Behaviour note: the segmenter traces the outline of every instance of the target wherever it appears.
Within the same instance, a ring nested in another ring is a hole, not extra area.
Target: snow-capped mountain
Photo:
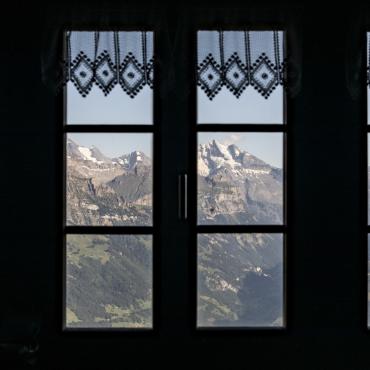
[[[101,151],[95,146],[87,147],[79,145],[69,138],[67,141],[67,158],[69,159],[83,161],[90,161],[89,166],[95,165],[115,166],[120,167],[126,170],[134,170],[138,166],[150,166],[151,162],[150,158],[146,156],[144,152],[138,151],[134,151],[130,153],[121,156],[117,158],[110,158],[101,153]]]
[[[67,224],[107,225],[151,225],[152,178],[151,173],[151,160],[143,152],[135,151],[116,158],[110,158],[102,154],[98,148],[93,146],[89,148],[78,144],[69,138],[67,144]]]
[[[216,223],[235,224],[282,223],[282,198],[283,194],[282,177],[282,170],[271,166],[257,157],[233,144],[225,145],[214,140],[206,144],[198,145],[198,223],[203,224]],[[151,204],[152,168],[151,159],[141,151],[136,151],[114,158],[108,158],[96,147],[84,147],[69,139],[67,145],[68,174],[71,180],[70,184],[77,181],[90,181],[89,185],[83,187],[87,189],[99,189],[100,194],[108,194],[112,196],[121,197],[123,202],[130,204],[138,201],[142,204]],[[76,208],[80,206],[75,202]]]
[[[282,179],[282,170],[272,166],[233,144],[225,145],[214,140],[206,144],[199,145],[198,156],[198,222],[202,224],[216,223],[237,224],[247,223],[254,224],[258,223],[277,224],[282,223],[282,196],[283,192]]]
[[[198,174],[205,176],[211,175],[216,171],[220,169],[226,168],[230,169],[235,176],[243,176],[246,174],[257,174],[268,173],[272,167],[266,163],[249,153],[249,152],[240,150],[235,144],[227,145],[222,144],[215,140],[213,141],[207,144],[203,144],[199,145],[198,158]]]
[[[142,170],[151,166],[151,162],[150,158],[146,156],[144,152],[138,151],[133,151],[133,152],[121,156],[117,158],[114,158],[113,161],[118,163],[124,168],[128,171]]]
[[[103,155],[100,151],[96,146],[92,146],[89,148],[84,146],[80,146],[70,139],[67,139],[67,152],[69,157],[76,159],[90,161],[94,163],[99,164],[109,163],[110,159]]]

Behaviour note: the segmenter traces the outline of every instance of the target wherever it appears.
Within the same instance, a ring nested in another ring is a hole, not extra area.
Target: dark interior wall
[[[303,41],[302,86],[298,95],[290,101],[288,121],[292,126],[289,139],[290,170],[289,174],[290,206],[288,257],[288,329],[280,332],[196,333],[187,327],[189,308],[186,300],[188,285],[187,236],[168,231],[163,232],[162,264],[162,297],[159,303],[161,328],[151,335],[101,334],[67,334],[61,332],[60,315],[60,227],[57,222],[61,185],[60,162],[60,100],[42,83],[40,58],[44,46],[45,26],[55,12],[53,5],[47,8],[13,1],[7,13],[2,13],[0,51],[1,69],[0,108],[0,158],[1,168],[0,191],[0,228],[1,232],[0,275],[1,298],[0,311],[0,342],[29,341],[29,335],[39,329],[35,368],[50,369],[96,369],[118,362],[122,368],[136,368],[159,361],[176,368],[182,364],[224,365],[225,369],[236,368],[235,363],[240,360],[243,368],[254,362],[262,369],[283,365],[297,369],[365,369],[370,365],[369,352],[370,338],[366,328],[366,211],[366,146],[364,126],[365,112],[364,96],[353,101],[346,86],[346,63],[350,63],[347,38],[358,13],[365,10],[354,5],[350,10],[336,3],[335,10],[306,4],[301,15]],[[29,367],[25,360],[33,355],[17,355],[18,347],[7,345],[0,347],[0,359],[5,369]],[[170,187],[177,172],[176,159],[186,158],[186,140],[181,144],[184,152],[172,160],[165,154],[176,147],[175,141],[167,145],[163,155],[164,165],[172,166],[171,172],[162,171],[160,179]],[[174,96],[171,107],[163,114],[168,123],[184,122],[186,116],[175,120],[179,112],[186,112],[186,99],[176,101]],[[183,14],[180,6],[166,8],[170,37],[176,34],[176,28]],[[177,210],[170,195],[162,194],[164,220]],[[178,288],[174,294],[165,291]],[[169,357],[176,354],[175,363]],[[365,40],[364,33],[357,35]],[[195,354],[202,355],[195,361]],[[170,138],[165,132],[162,138]]]
[[[9,5],[8,17],[2,16],[1,29],[1,58],[4,71],[1,93],[1,152],[3,173],[0,192],[3,211],[1,219],[3,237],[1,243],[2,252],[0,259],[2,301],[0,330],[2,342],[21,341],[39,326],[50,333],[51,322],[55,322],[53,315],[53,304],[55,300],[56,244],[56,196],[55,191],[57,170],[55,161],[56,125],[51,124],[55,116],[53,112],[54,100],[41,84],[40,54],[41,46],[41,30],[39,10],[32,10],[20,1]],[[17,354],[18,347],[8,346],[0,351],[0,363],[4,361],[4,368],[22,365]],[[45,318],[50,324],[43,325]]]

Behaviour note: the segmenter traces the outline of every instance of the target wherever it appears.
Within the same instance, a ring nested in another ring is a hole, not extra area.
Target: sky
[[[200,87],[197,88],[197,115],[198,123],[226,123],[241,124],[245,123],[250,124],[283,124],[284,120],[284,95],[282,86],[277,86],[271,95],[266,99],[259,94],[253,87],[247,87],[238,99],[224,86],[215,97],[211,101]]]
[[[214,139],[223,144],[236,144],[240,149],[245,150],[275,167],[282,168],[282,149],[283,137],[281,133],[253,133],[203,132],[198,134],[198,144],[206,144]],[[88,147],[95,146],[105,155],[109,157],[117,157],[137,150],[145,153],[148,157],[152,158],[152,134],[142,133],[69,133],[68,137],[80,145]]]
[[[111,158],[120,156],[135,151],[143,151],[148,157],[152,158],[152,134],[142,133],[69,133],[68,137],[79,145],[89,147],[93,145],[99,148],[100,151],[106,156]]]
[[[106,98],[98,88],[94,87],[86,98],[81,97],[73,86],[69,85],[67,97],[67,123],[114,124],[122,124],[126,123],[137,124],[152,124],[152,90],[142,91],[133,99],[129,98],[118,85]],[[247,115],[260,123],[266,123],[270,120],[280,117],[282,110],[282,101],[276,91],[266,100],[252,90],[247,100],[248,106],[240,99],[236,99],[228,90],[225,94],[231,100],[226,102],[222,94],[218,97],[219,101],[213,103],[206,98],[207,106],[199,101],[199,109],[203,111],[203,116],[209,116],[210,120],[205,119],[206,122],[213,121],[215,117],[230,117],[230,111],[238,111],[236,118],[248,122]],[[282,133],[221,133],[199,133],[199,143],[205,143],[215,139],[223,143],[229,144],[233,143],[273,166],[282,168]],[[147,156],[152,157],[152,134],[110,133],[104,134],[75,134],[69,134],[69,137],[80,145],[89,147],[93,145],[97,146],[103,154],[109,157],[116,157],[136,150],[144,152]],[[272,117],[265,122],[258,113],[269,111]],[[262,103],[267,105],[261,107]],[[236,120],[228,123],[238,122]],[[234,106],[230,107],[231,102]]]
[[[283,133],[239,133],[222,132],[224,133],[216,132],[203,132],[198,134],[198,144],[206,144],[214,139],[225,145],[236,144],[241,149],[247,151],[253,155],[273,166],[280,168],[282,168],[283,140]]]
[[[68,124],[153,124],[153,90],[146,86],[132,99],[125,93],[120,85],[116,85],[106,98],[103,93],[98,87],[94,85],[89,94],[85,97],[81,96],[71,82],[68,81],[66,95],[67,99],[66,110],[66,119]]]

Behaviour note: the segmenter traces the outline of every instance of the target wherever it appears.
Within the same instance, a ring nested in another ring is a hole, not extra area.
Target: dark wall
[[[282,332],[196,333],[189,326],[189,285],[190,278],[187,229],[176,224],[175,191],[161,194],[164,207],[161,218],[172,229],[161,231],[161,298],[157,305],[160,311],[159,329],[154,333],[146,335],[61,333],[61,248],[59,219],[61,182],[61,108],[60,99],[42,83],[40,58],[45,48],[44,35],[57,8],[13,1],[8,12],[2,13],[0,40],[0,164],[0,228],[1,232],[0,271],[0,363],[5,363],[3,368],[80,369],[110,368],[115,361],[123,368],[135,369],[144,364],[167,364],[176,368],[185,363],[209,368],[213,365],[222,365],[225,369],[246,368],[254,362],[260,370],[284,365],[288,368],[303,369],[366,369],[370,364],[369,351],[370,337],[366,329],[366,189],[365,88],[355,101],[347,90],[346,66],[356,59],[348,58],[351,43],[365,34],[350,34],[359,13],[366,11],[360,7],[344,8],[338,2],[334,8],[305,4],[300,17],[303,47],[302,84],[299,94],[290,100],[288,122],[292,125],[289,140],[289,192],[288,297],[288,328]],[[168,145],[163,146],[161,179],[166,190],[175,185],[177,173],[187,168],[178,168],[177,160],[187,161],[187,143],[184,126],[189,118],[188,99],[175,94],[161,101],[163,123],[162,141],[169,140]],[[177,27],[189,7],[165,7],[171,43],[175,38]],[[167,155],[174,149],[181,150],[177,157]],[[181,80],[181,67],[173,72]],[[175,133],[169,129],[177,124],[180,129]],[[101,3],[94,2],[95,6],[105,8]],[[238,5],[241,12],[246,3]]]

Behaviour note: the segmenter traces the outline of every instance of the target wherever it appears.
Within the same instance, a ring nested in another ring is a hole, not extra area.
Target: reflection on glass
[[[145,235],[67,235],[66,290],[66,327],[71,328],[148,328],[152,327],[152,237]]]
[[[199,234],[198,239],[198,268],[197,323],[198,327],[284,327],[283,302],[283,238],[281,234]]]
[[[198,138],[198,224],[283,224],[283,171],[282,167],[283,139],[283,134],[279,133],[199,133]]]
[[[71,134],[67,135],[67,139],[66,214],[67,225],[101,225],[105,226],[120,225],[127,225],[140,226],[152,224],[152,134],[84,134]]]

